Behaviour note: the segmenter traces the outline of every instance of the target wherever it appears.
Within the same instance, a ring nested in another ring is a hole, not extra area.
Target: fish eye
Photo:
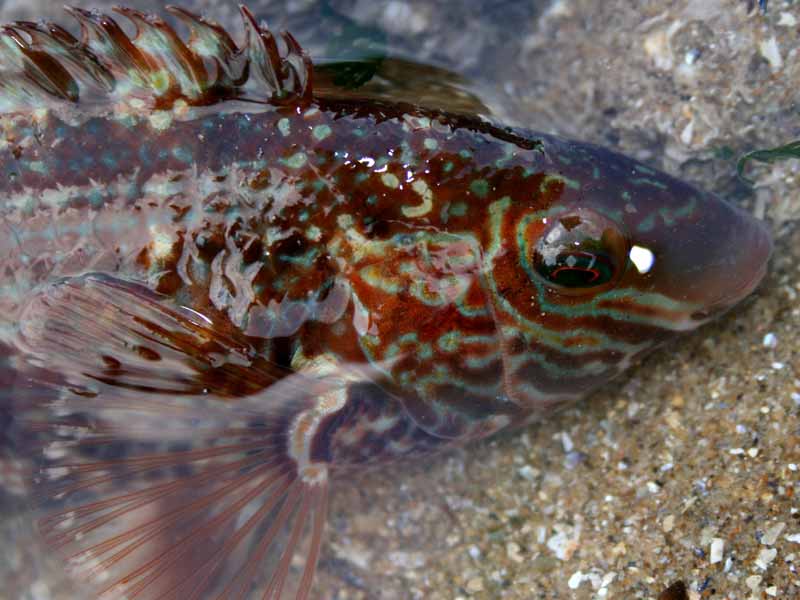
[[[595,292],[616,282],[626,267],[629,243],[616,224],[606,217],[590,211],[582,210],[551,217],[533,249],[532,263],[537,274],[553,287],[568,294]]]

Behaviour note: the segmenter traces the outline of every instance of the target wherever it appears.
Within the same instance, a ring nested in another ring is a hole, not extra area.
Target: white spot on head
[[[157,131],[163,131],[169,128],[172,123],[172,115],[167,111],[160,110],[152,113],[149,119],[150,126]]]
[[[170,234],[157,225],[150,225],[149,230],[151,237],[151,242],[152,254],[155,259],[160,260],[164,259],[169,256],[172,251],[174,243]]]
[[[651,270],[655,261],[655,257],[652,251],[642,246],[634,245],[629,252],[629,257],[631,261],[636,267],[640,274],[646,274]]]
[[[337,224],[341,229],[346,230],[350,229],[354,223],[354,219],[352,215],[346,214],[342,214],[337,217]]]
[[[383,184],[390,188],[397,189],[399,186],[399,180],[395,174],[386,172],[381,177]]]

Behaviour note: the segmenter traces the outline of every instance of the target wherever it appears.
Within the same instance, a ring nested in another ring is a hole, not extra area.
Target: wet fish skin
[[[229,104],[212,110],[186,108],[181,116],[163,111],[140,116],[94,117],[73,125],[48,112],[43,118],[19,115],[6,118],[25,149],[0,153],[0,168],[14,173],[4,207],[6,272],[2,302],[11,337],[19,311],[34,288],[47,281],[98,271],[137,281],[200,312],[217,311],[248,336],[258,339],[268,357],[275,339],[292,338],[293,347],[279,362],[293,368],[291,354],[332,357],[332,361],[393,365],[383,370],[402,397],[414,396],[412,412],[430,429],[466,426],[468,407],[431,415],[428,406],[456,404],[467,394],[478,412],[501,414],[512,406],[527,411],[584,394],[678,330],[691,329],[750,290],[761,277],[770,242],[763,227],[738,210],[683,183],[603,149],[530,132],[513,133],[460,117],[411,113],[409,107],[324,101],[302,107]],[[602,250],[616,271],[608,284],[565,290],[542,277],[529,262],[548,221],[573,220],[608,228],[619,244]],[[627,256],[634,246],[651,255],[653,263],[641,274]],[[525,382],[509,386],[511,354]],[[743,243],[717,243],[726,234]],[[439,418],[460,423],[427,424]]]
[[[291,36],[274,36],[243,11],[247,37],[241,48],[220,27],[177,10],[195,32],[185,43],[160,19],[122,9],[139,30],[131,39],[108,16],[74,9],[84,31],[81,41],[52,26],[16,24],[0,34],[5,67],[0,172],[4,174],[0,226],[0,342],[16,350],[5,361],[42,386],[38,398],[10,403],[19,426],[34,420],[50,444],[41,461],[37,494],[48,499],[38,521],[44,538],[73,557],[69,568],[112,597],[246,597],[259,584],[269,598],[285,594],[291,559],[305,533],[312,539],[293,594],[307,596],[320,547],[329,478],[400,459],[415,458],[537,418],[599,386],[664,341],[709,320],[751,292],[763,276],[772,245],[763,225],[714,196],[604,148],[406,104],[315,95],[310,62]],[[18,432],[20,453],[39,447]]]

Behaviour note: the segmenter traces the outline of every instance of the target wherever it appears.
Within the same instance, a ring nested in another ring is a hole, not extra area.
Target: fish
[[[315,86],[314,63],[290,33],[274,33],[242,6],[243,40],[214,22],[174,6],[165,9],[190,30],[184,38],[163,18],[120,6],[116,15],[70,8],[82,31],[77,38],[56,23],[15,22],[0,29],[0,417],[3,449],[34,464],[32,520],[40,537],[88,597],[121,599],[310,598],[322,549],[330,490],[365,471],[421,459],[546,417],[604,385],[661,344],[719,317],[753,292],[765,276],[773,245],[768,228],[740,207],[607,148],[502,124],[478,115]]]

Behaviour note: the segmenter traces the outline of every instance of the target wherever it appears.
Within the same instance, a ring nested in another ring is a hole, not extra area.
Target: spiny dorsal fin
[[[121,6],[112,9],[135,25],[135,32],[129,36],[109,14],[77,8],[66,8],[81,26],[80,40],[56,24],[19,21],[0,28],[0,113],[47,107],[64,103],[87,105],[138,98],[158,108],[169,108],[180,99],[192,106],[208,105],[222,100],[239,99],[277,104],[308,101],[311,93],[311,60],[287,31],[274,36],[244,5],[240,7],[245,31],[244,42],[239,46],[222,26],[179,7],[167,6],[166,10],[186,24],[190,31],[189,40],[183,40],[169,24],[159,17]]]

